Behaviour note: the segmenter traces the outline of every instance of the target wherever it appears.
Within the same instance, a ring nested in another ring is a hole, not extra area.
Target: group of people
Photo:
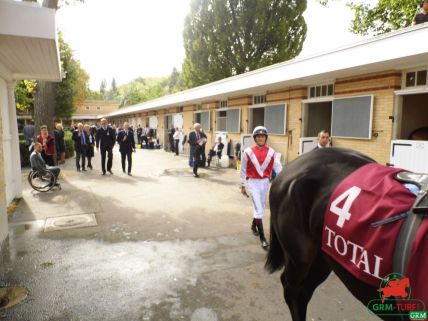
[[[275,152],[273,148],[267,145],[268,135],[267,128],[258,125],[253,132],[254,145],[245,149],[241,155],[241,168],[240,173],[241,193],[247,197],[251,197],[253,206],[253,217],[251,225],[251,230],[254,235],[259,237],[262,247],[267,250],[269,245],[264,232],[263,221],[265,205],[270,182],[274,177],[282,171],[282,167],[279,154]],[[117,141],[121,155],[123,172],[131,176],[132,162],[132,154],[135,150],[134,132],[127,122],[117,132],[103,117],[99,128],[93,127],[79,123],[73,132],[72,137],[75,143],[77,171],[85,171],[87,167],[92,169],[91,159],[94,155],[94,148],[100,149],[102,174],[112,173],[113,156],[112,149]],[[33,169],[49,169],[54,172],[55,176],[59,176],[60,168],[55,166],[51,160],[53,147],[59,149],[54,138],[50,137],[45,126],[41,126],[41,131],[37,138],[34,149],[30,159]],[[193,169],[193,177],[199,177],[198,168],[206,162],[205,153],[205,146],[207,142],[207,135],[202,131],[200,123],[195,123],[193,131],[189,133],[188,142],[190,146],[189,164]],[[316,149],[330,147],[330,132],[323,130],[318,135]],[[208,153],[208,166],[213,156],[220,157],[224,146],[219,136],[215,145]],[[136,130],[139,144],[148,137],[149,132],[144,130],[139,126]],[[175,151],[178,151],[178,144],[174,141],[182,138],[174,134],[182,132],[176,129],[173,134]],[[62,126],[57,125],[55,137],[63,138]],[[126,160],[129,164],[126,170]]]
[[[216,158],[221,159],[224,146],[221,137],[218,137],[216,142],[213,148],[209,150],[207,159],[205,152],[205,146],[207,142],[207,137],[201,128],[201,124],[195,122],[193,131],[189,133],[189,137],[188,142],[190,146],[189,159],[189,165],[193,170],[193,174],[195,178],[199,178],[198,169],[200,167],[205,167],[205,163],[209,167],[213,157],[218,157]]]
[[[74,141],[76,156],[76,167],[78,172],[82,171],[86,171],[86,158],[88,168],[93,169],[91,160],[94,155],[95,148],[101,152],[101,162],[102,176],[108,172],[113,175],[112,167],[113,163],[113,148],[117,141],[119,145],[119,150],[121,154],[122,168],[123,172],[131,176],[132,164],[132,154],[136,148],[133,130],[126,121],[122,127],[116,130],[107,123],[107,119],[103,118],[98,128],[94,126],[93,127],[79,123],[73,133],[72,138]],[[126,169],[126,161],[129,163]]]
[[[147,146],[148,149],[149,147],[149,142],[154,135],[154,130],[152,129],[147,125],[143,128],[141,126],[139,124],[136,130],[137,136],[137,143],[142,146]]]
[[[50,166],[54,166],[56,162],[54,158],[55,152],[59,158],[58,164],[62,164],[65,163],[65,147],[64,132],[63,127],[61,123],[57,123],[53,132],[54,136],[53,137],[49,134],[48,129],[46,125],[42,125],[40,128],[40,132],[36,135],[36,131],[34,121],[30,121],[27,125],[24,126],[23,131],[26,140],[26,144],[31,152],[34,148],[36,143],[40,143],[42,147],[40,154],[45,163]]]

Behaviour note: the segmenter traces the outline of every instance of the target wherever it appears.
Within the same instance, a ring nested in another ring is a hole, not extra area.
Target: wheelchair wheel
[[[50,190],[54,187],[56,182],[56,178],[54,174],[50,171],[46,171],[42,172],[38,171],[31,171],[28,176],[28,180],[31,187],[37,191],[44,192],[46,192]]]

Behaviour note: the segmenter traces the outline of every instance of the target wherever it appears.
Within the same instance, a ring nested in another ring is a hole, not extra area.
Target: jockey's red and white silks
[[[348,271],[357,278],[375,287],[379,286],[381,279],[392,272],[393,255],[397,236],[404,220],[402,219],[376,227],[371,227],[371,223],[377,222],[409,210],[415,201],[415,195],[400,183],[394,179],[394,174],[404,170],[395,168],[386,167],[375,163],[370,163],[353,172],[341,182],[331,196],[325,213],[323,231],[322,250],[339,263]]]
[[[242,154],[241,159],[241,171],[240,176],[241,184],[247,183],[253,203],[253,217],[257,219],[262,219],[264,215],[264,211],[268,189],[270,184],[269,180],[272,175],[272,170],[275,170],[278,175],[283,170],[279,158],[273,149],[265,145],[263,146],[254,146],[250,148],[246,148]]]
[[[263,148],[259,148],[255,145],[254,147],[245,149],[244,152],[247,158],[247,169],[246,174],[247,178],[270,178],[272,172],[274,160],[275,153],[273,149],[269,147],[265,146]]]

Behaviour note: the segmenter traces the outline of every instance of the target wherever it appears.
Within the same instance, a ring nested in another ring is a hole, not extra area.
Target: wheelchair
[[[57,183],[57,179],[54,174],[53,172],[48,169],[44,170],[36,170],[32,169],[28,175],[28,181],[31,187],[35,190],[41,192],[47,192],[56,187],[61,191],[61,187],[59,183]]]

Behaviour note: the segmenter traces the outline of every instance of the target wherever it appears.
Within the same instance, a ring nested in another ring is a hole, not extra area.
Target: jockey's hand
[[[244,196],[249,197],[248,193],[247,195],[246,187],[245,186],[241,186],[241,192]]]

